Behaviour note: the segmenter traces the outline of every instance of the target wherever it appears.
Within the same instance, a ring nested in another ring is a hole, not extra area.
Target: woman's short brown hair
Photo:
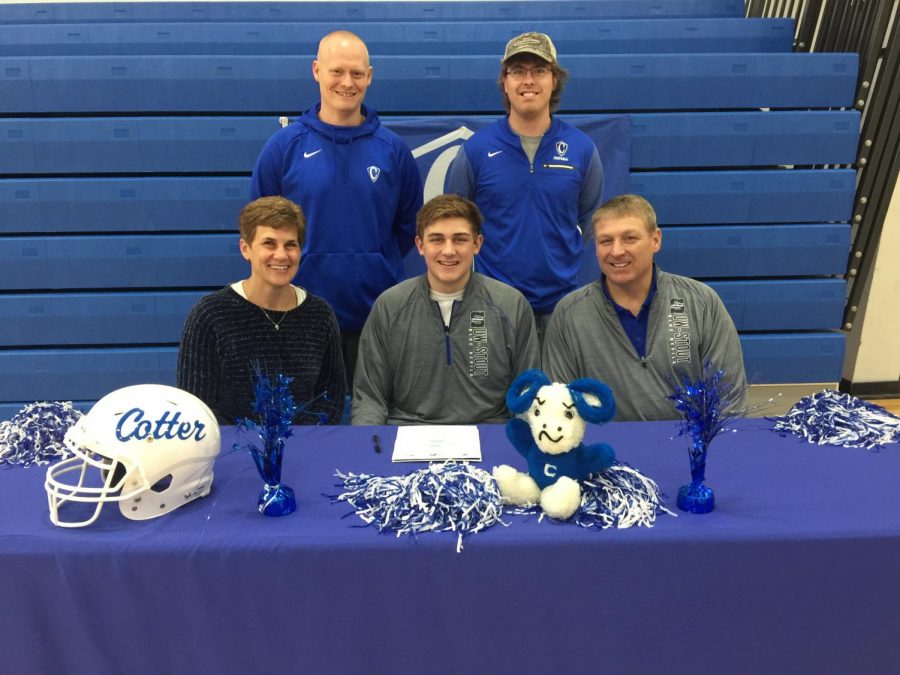
[[[247,204],[240,212],[239,221],[240,236],[248,245],[253,243],[257,227],[262,226],[267,226],[277,230],[285,229],[294,231],[299,244],[302,248],[305,239],[306,225],[306,220],[302,210],[296,203],[281,196],[269,196],[259,198]]]

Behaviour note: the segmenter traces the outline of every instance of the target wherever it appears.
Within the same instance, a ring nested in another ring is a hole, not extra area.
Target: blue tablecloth
[[[441,673],[658,672],[799,673],[898,672],[900,652],[900,445],[891,445],[879,452],[818,446],[773,433],[765,420],[747,420],[713,442],[706,481],[716,491],[717,509],[709,515],[660,516],[653,528],[597,531],[520,516],[465,540],[464,552],[456,554],[454,533],[397,538],[364,527],[346,504],[333,505],[323,494],[337,494],[335,470],[397,475],[419,466],[389,463],[395,428],[320,427],[299,429],[286,448],[283,479],[297,492],[298,512],[285,518],[265,518],[254,510],[261,482],[247,454],[227,453],[218,460],[213,494],[154,521],[126,521],[112,504],[91,528],[64,531],[49,524],[42,468],[0,470],[0,673]],[[671,422],[590,426],[587,440],[611,442],[620,458],[658,481],[672,510],[678,487],[690,480],[686,444]],[[524,466],[498,426],[480,428],[486,469],[502,461]],[[384,453],[373,452],[372,433],[380,435]],[[235,432],[225,430],[225,448],[230,448]]]

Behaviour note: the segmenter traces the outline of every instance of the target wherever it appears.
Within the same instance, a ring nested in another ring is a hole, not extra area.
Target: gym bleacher
[[[142,382],[174,383],[179,334],[188,311],[199,296],[247,275],[237,247],[236,215],[247,199],[254,160],[283,117],[293,118],[319,98],[309,69],[320,37],[337,28],[353,30],[367,42],[376,74],[365,101],[424,158],[451,150],[466,135],[446,132],[489,122],[504,111],[496,83],[503,46],[510,37],[528,30],[544,30],[555,40],[561,64],[571,72],[559,113],[582,128],[613,121],[628,134],[629,153],[619,189],[642,194],[656,206],[664,236],[658,260],[663,269],[705,280],[721,295],[740,332],[748,377],[753,384],[836,383],[840,378],[845,343],[841,328],[860,115],[852,109],[858,64],[856,53],[792,53],[793,22],[785,19],[746,19],[743,0],[586,0],[497,2],[249,2],[53,3],[0,5],[0,409],[3,420],[33,400],[74,400],[84,407],[115,388]],[[591,248],[585,256],[584,279],[596,274]]]

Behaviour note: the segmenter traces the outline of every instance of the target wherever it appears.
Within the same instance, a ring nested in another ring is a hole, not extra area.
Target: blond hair
[[[633,194],[627,194],[614,197],[603,204],[593,213],[591,226],[595,226],[597,222],[613,218],[636,217],[643,221],[650,233],[654,232],[658,227],[656,213],[651,204],[643,197]]]

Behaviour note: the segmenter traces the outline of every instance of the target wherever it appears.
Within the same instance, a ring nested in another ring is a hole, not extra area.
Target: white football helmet
[[[105,502],[118,502],[123,515],[132,520],[145,520],[165,514],[194,499],[208,494],[213,480],[213,464],[220,451],[220,430],[214,414],[200,399],[185,391],[169,386],[146,384],[119,389],[105,396],[65,434],[64,443],[75,456],[48,467],[45,484],[48,497],[51,522],[59,527],[82,527],[95,522]],[[85,521],[60,521],[60,507],[67,502],[86,502],[97,504]],[[77,481],[62,482],[63,475],[76,473]]]

